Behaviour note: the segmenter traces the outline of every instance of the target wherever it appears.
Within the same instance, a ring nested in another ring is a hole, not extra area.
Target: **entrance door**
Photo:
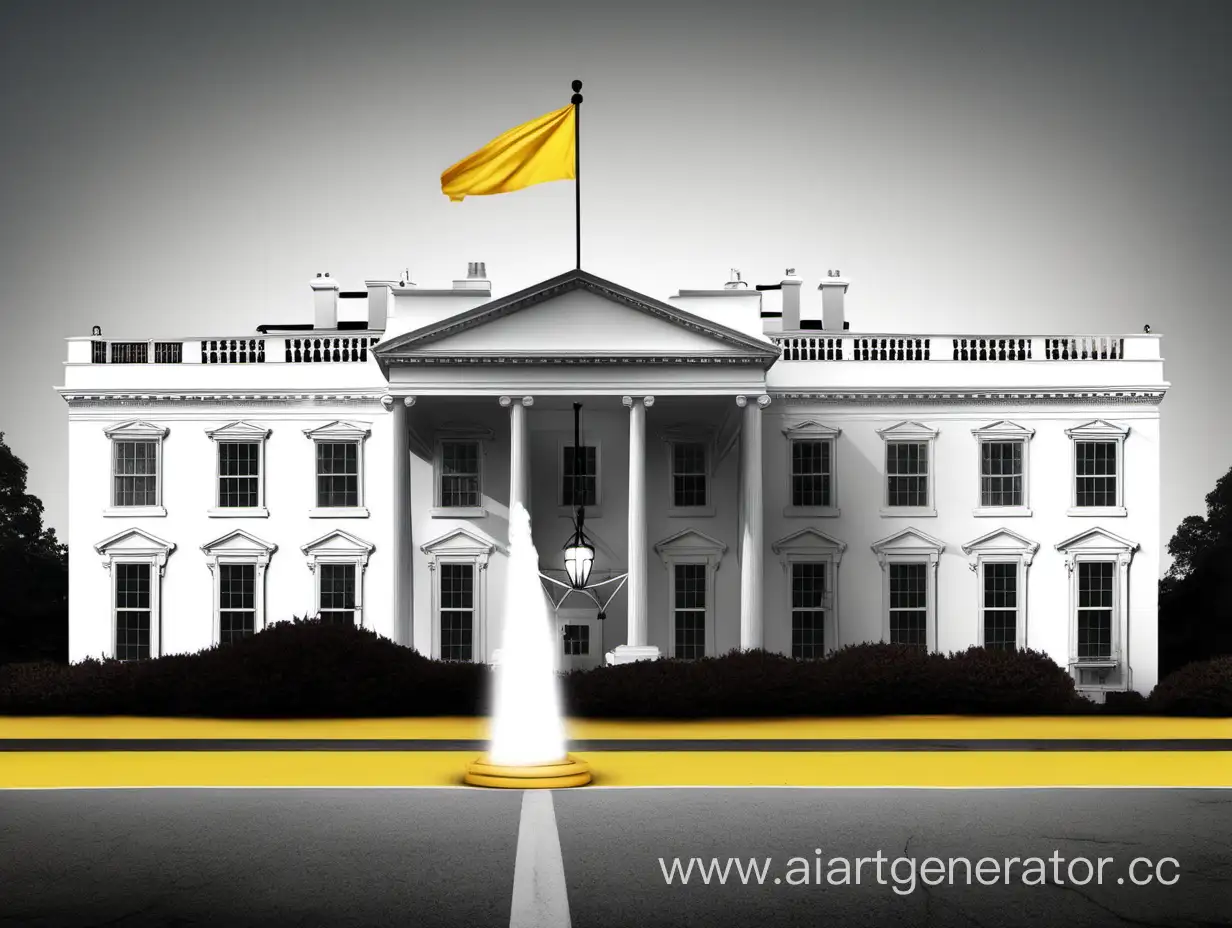
[[[561,670],[588,669],[599,665],[603,654],[602,629],[595,609],[563,608],[557,611],[556,626],[557,653]]]

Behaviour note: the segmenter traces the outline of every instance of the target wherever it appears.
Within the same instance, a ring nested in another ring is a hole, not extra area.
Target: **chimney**
[[[385,331],[388,322],[391,288],[400,282],[385,280],[366,280],[365,283],[368,293],[367,305],[368,309],[368,329],[375,331]]]
[[[338,297],[339,285],[327,272],[323,275],[318,273],[317,277],[310,284],[313,290],[314,312],[314,329],[336,329],[338,322]]]
[[[800,329],[800,297],[803,279],[797,276],[794,268],[787,268],[783,279],[780,284],[782,295],[782,331],[794,331]]]
[[[845,297],[850,281],[842,277],[839,270],[829,270],[826,279],[818,286],[822,293],[822,330],[841,332],[847,328],[844,305]]]
[[[491,283],[486,274],[486,262],[469,262],[466,280],[453,280],[453,289],[468,290],[491,290]]]

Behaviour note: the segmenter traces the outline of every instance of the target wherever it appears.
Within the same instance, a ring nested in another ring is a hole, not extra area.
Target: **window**
[[[1126,657],[1129,628],[1128,596],[1130,562],[1138,544],[1096,526],[1057,544],[1057,549],[1067,556],[1065,564],[1070,576],[1070,666],[1078,689],[1099,693],[1114,690],[1127,690],[1130,685],[1130,670]]]
[[[977,578],[977,612],[978,636],[976,644],[989,649],[1019,649],[1027,647],[1027,571],[1040,545],[1008,529],[1000,528],[963,545],[962,550],[972,557],[971,567]]]
[[[705,507],[709,504],[707,458],[707,446],[704,442],[678,441],[671,444],[672,509]]]
[[[883,639],[892,643],[932,650],[936,649],[936,572],[944,543],[914,528],[907,528],[877,542],[872,547],[883,570]]]
[[[1073,490],[1069,515],[1124,516],[1124,444],[1129,430],[1100,419],[1066,431],[1073,442]]]
[[[590,626],[583,624],[564,624],[563,629],[563,656],[586,656],[590,654]]]
[[[161,581],[169,554],[174,551],[176,546],[140,529],[130,528],[108,538],[94,546],[110,576],[111,612],[111,657],[126,661],[154,658],[160,656],[160,605]]]
[[[596,446],[581,445],[580,452],[572,445],[564,445],[561,449],[561,506],[576,507],[579,503],[588,507],[595,507],[598,503],[598,450]]]
[[[350,624],[363,628],[363,576],[374,546],[347,532],[335,530],[301,547],[308,560],[308,567],[315,574],[314,589],[316,613],[324,624]]]
[[[316,443],[317,463],[317,508],[334,508],[355,507],[359,505],[358,442],[333,442],[321,441]]]
[[[219,596],[220,644],[229,644],[256,633],[256,623],[255,593],[256,589],[256,567],[252,564],[221,564],[219,568]]]
[[[121,661],[129,661],[149,659],[151,655],[150,644],[151,622],[151,566],[147,563],[127,563],[122,562],[114,564],[115,596],[115,658]]]
[[[305,431],[305,435],[314,441],[315,506],[308,512],[311,518],[365,518],[370,513],[366,507],[364,469],[364,444],[371,430],[368,426],[350,422],[334,421],[327,425]]]
[[[979,493],[974,515],[989,517],[1028,516],[1032,513],[1028,506],[1028,446],[1035,431],[1006,420],[1002,420],[971,431],[978,441]]]
[[[324,563],[318,568],[319,584],[320,617],[323,624],[356,625],[355,618],[357,604],[356,589],[356,569],[354,564],[340,564]]]
[[[932,490],[933,480],[932,454],[937,432],[917,422],[904,422],[878,432],[885,441],[886,485],[882,516],[904,515],[936,516]]]
[[[791,590],[792,656],[796,658],[813,658],[825,656],[825,631],[826,563],[798,562],[792,564]]]
[[[267,565],[276,546],[242,530],[235,530],[202,546],[214,584],[214,641],[225,646],[264,629],[264,586]]]
[[[927,563],[896,563],[889,565],[890,599],[890,642],[894,644],[905,644],[923,649],[927,649]]]
[[[432,626],[431,655],[437,659],[459,661],[485,661],[488,655],[485,614],[487,565],[491,554],[497,547],[493,541],[468,528],[458,528],[420,547],[427,558],[432,577]]]
[[[214,517],[237,516],[268,516],[264,506],[263,478],[264,464],[264,443],[269,433],[268,429],[245,422],[234,422],[220,428],[205,432],[216,443],[217,479],[215,507],[208,513]]]
[[[656,544],[655,548],[668,571],[669,656],[688,659],[700,658],[714,653],[714,578],[726,549],[726,544],[694,529],[685,529]]]
[[[983,564],[983,592],[984,596],[983,615],[983,646],[988,649],[1003,650],[1013,650],[1017,648],[1018,570],[1017,563],[991,562]]]
[[[480,507],[480,445],[478,441],[454,441],[442,441],[441,448],[440,504],[444,508]]]
[[[837,487],[837,442],[840,431],[810,419],[790,425],[782,431],[787,440],[787,505],[784,510],[784,516],[830,517],[839,515]]]
[[[674,656],[679,658],[694,659],[706,656],[707,573],[705,564],[675,564],[674,569],[674,603],[673,614]]]
[[[838,569],[846,544],[809,526],[776,541],[770,546],[784,567],[784,584],[769,587],[783,590],[782,612],[776,613],[785,616],[780,622],[767,621],[766,644],[768,650],[786,652],[797,658],[821,657],[838,645],[837,599]]]
[[[1078,562],[1077,655],[1079,660],[1105,660],[1112,658],[1113,585],[1115,564],[1109,561]]]
[[[112,441],[110,505],[103,513],[108,516],[166,516],[166,511],[162,506],[162,446],[167,430],[143,421],[131,421],[104,431]]]

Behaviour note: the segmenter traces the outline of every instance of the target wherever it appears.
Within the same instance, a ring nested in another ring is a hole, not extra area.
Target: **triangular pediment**
[[[381,364],[418,360],[485,360],[492,363],[523,362],[529,359],[606,360],[617,358],[672,361],[708,358],[757,364],[765,369],[779,357],[775,346],[580,270],[560,276],[393,339],[373,350]]]
[[[138,528],[132,528],[121,531],[98,543],[94,546],[97,553],[104,555],[131,554],[136,555],[167,554],[174,550],[176,545]]]
[[[666,563],[691,558],[704,559],[716,568],[727,549],[726,543],[695,529],[685,529],[662,540],[654,545],[655,550]]]
[[[1008,420],[999,420],[982,427],[971,430],[974,435],[986,438],[1031,438],[1034,434],[1034,429],[1028,428]]]
[[[207,554],[214,555],[256,555],[263,554],[267,555],[277,550],[277,545],[263,540],[242,529],[237,529],[201,546],[201,550]]]
[[[469,529],[458,527],[422,545],[420,550],[431,557],[452,556],[472,557],[489,555],[499,547],[494,540]]]
[[[805,419],[786,423],[782,431],[784,435],[790,439],[795,438],[809,438],[820,439],[837,437],[841,432],[840,428],[829,426],[814,419]]]
[[[945,543],[915,528],[907,527],[872,544],[872,550],[879,555],[899,553],[927,553],[939,554],[945,547]]]
[[[1039,543],[1031,540],[1007,528],[998,528],[963,545],[962,548],[965,554],[1006,555],[1015,555],[1032,556],[1039,549]]]
[[[775,554],[787,554],[811,552],[830,553],[840,556],[846,550],[847,544],[811,526],[792,533],[772,543],[772,549]]]
[[[896,439],[901,440],[924,440],[929,439],[937,435],[937,431],[917,421],[907,420],[877,431],[886,440]]]
[[[310,429],[305,429],[304,434],[309,438],[315,440],[356,440],[367,437],[371,431],[369,425],[341,420],[336,420],[326,424]]]
[[[1066,430],[1066,434],[1072,438],[1083,439],[1118,439],[1123,438],[1130,432],[1128,427],[1120,426],[1102,419],[1098,419]]]
[[[131,420],[103,430],[105,434],[114,439],[130,438],[135,439],[162,439],[168,434],[168,429],[143,420]]]
[[[301,551],[306,555],[355,556],[361,556],[365,558],[374,550],[375,546],[343,530],[333,530],[301,547]]]
[[[1080,552],[1084,551],[1096,553],[1113,552],[1128,552],[1136,550],[1140,545],[1136,542],[1126,539],[1107,530],[1097,526],[1085,530],[1057,544],[1056,549],[1062,552]]]
[[[254,441],[263,439],[269,435],[271,429],[244,421],[235,421],[219,428],[206,430],[206,434],[215,440],[232,441]]]

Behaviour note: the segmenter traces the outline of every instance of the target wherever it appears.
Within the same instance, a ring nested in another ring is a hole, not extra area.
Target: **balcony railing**
[[[70,361],[87,361],[94,364],[177,364],[190,363],[211,364],[320,363],[343,363],[366,362],[369,357],[369,349],[379,341],[379,336],[359,335],[315,335],[291,337],[250,337],[195,339],[171,341],[113,341],[94,338],[89,341],[88,357],[72,348],[70,339]]]
[[[882,334],[836,335],[789,333],[775,333],[768,336],[782,351],[782,361],[795,361],[1061,361],[1160,360],[1158,336],[918,336]]]

